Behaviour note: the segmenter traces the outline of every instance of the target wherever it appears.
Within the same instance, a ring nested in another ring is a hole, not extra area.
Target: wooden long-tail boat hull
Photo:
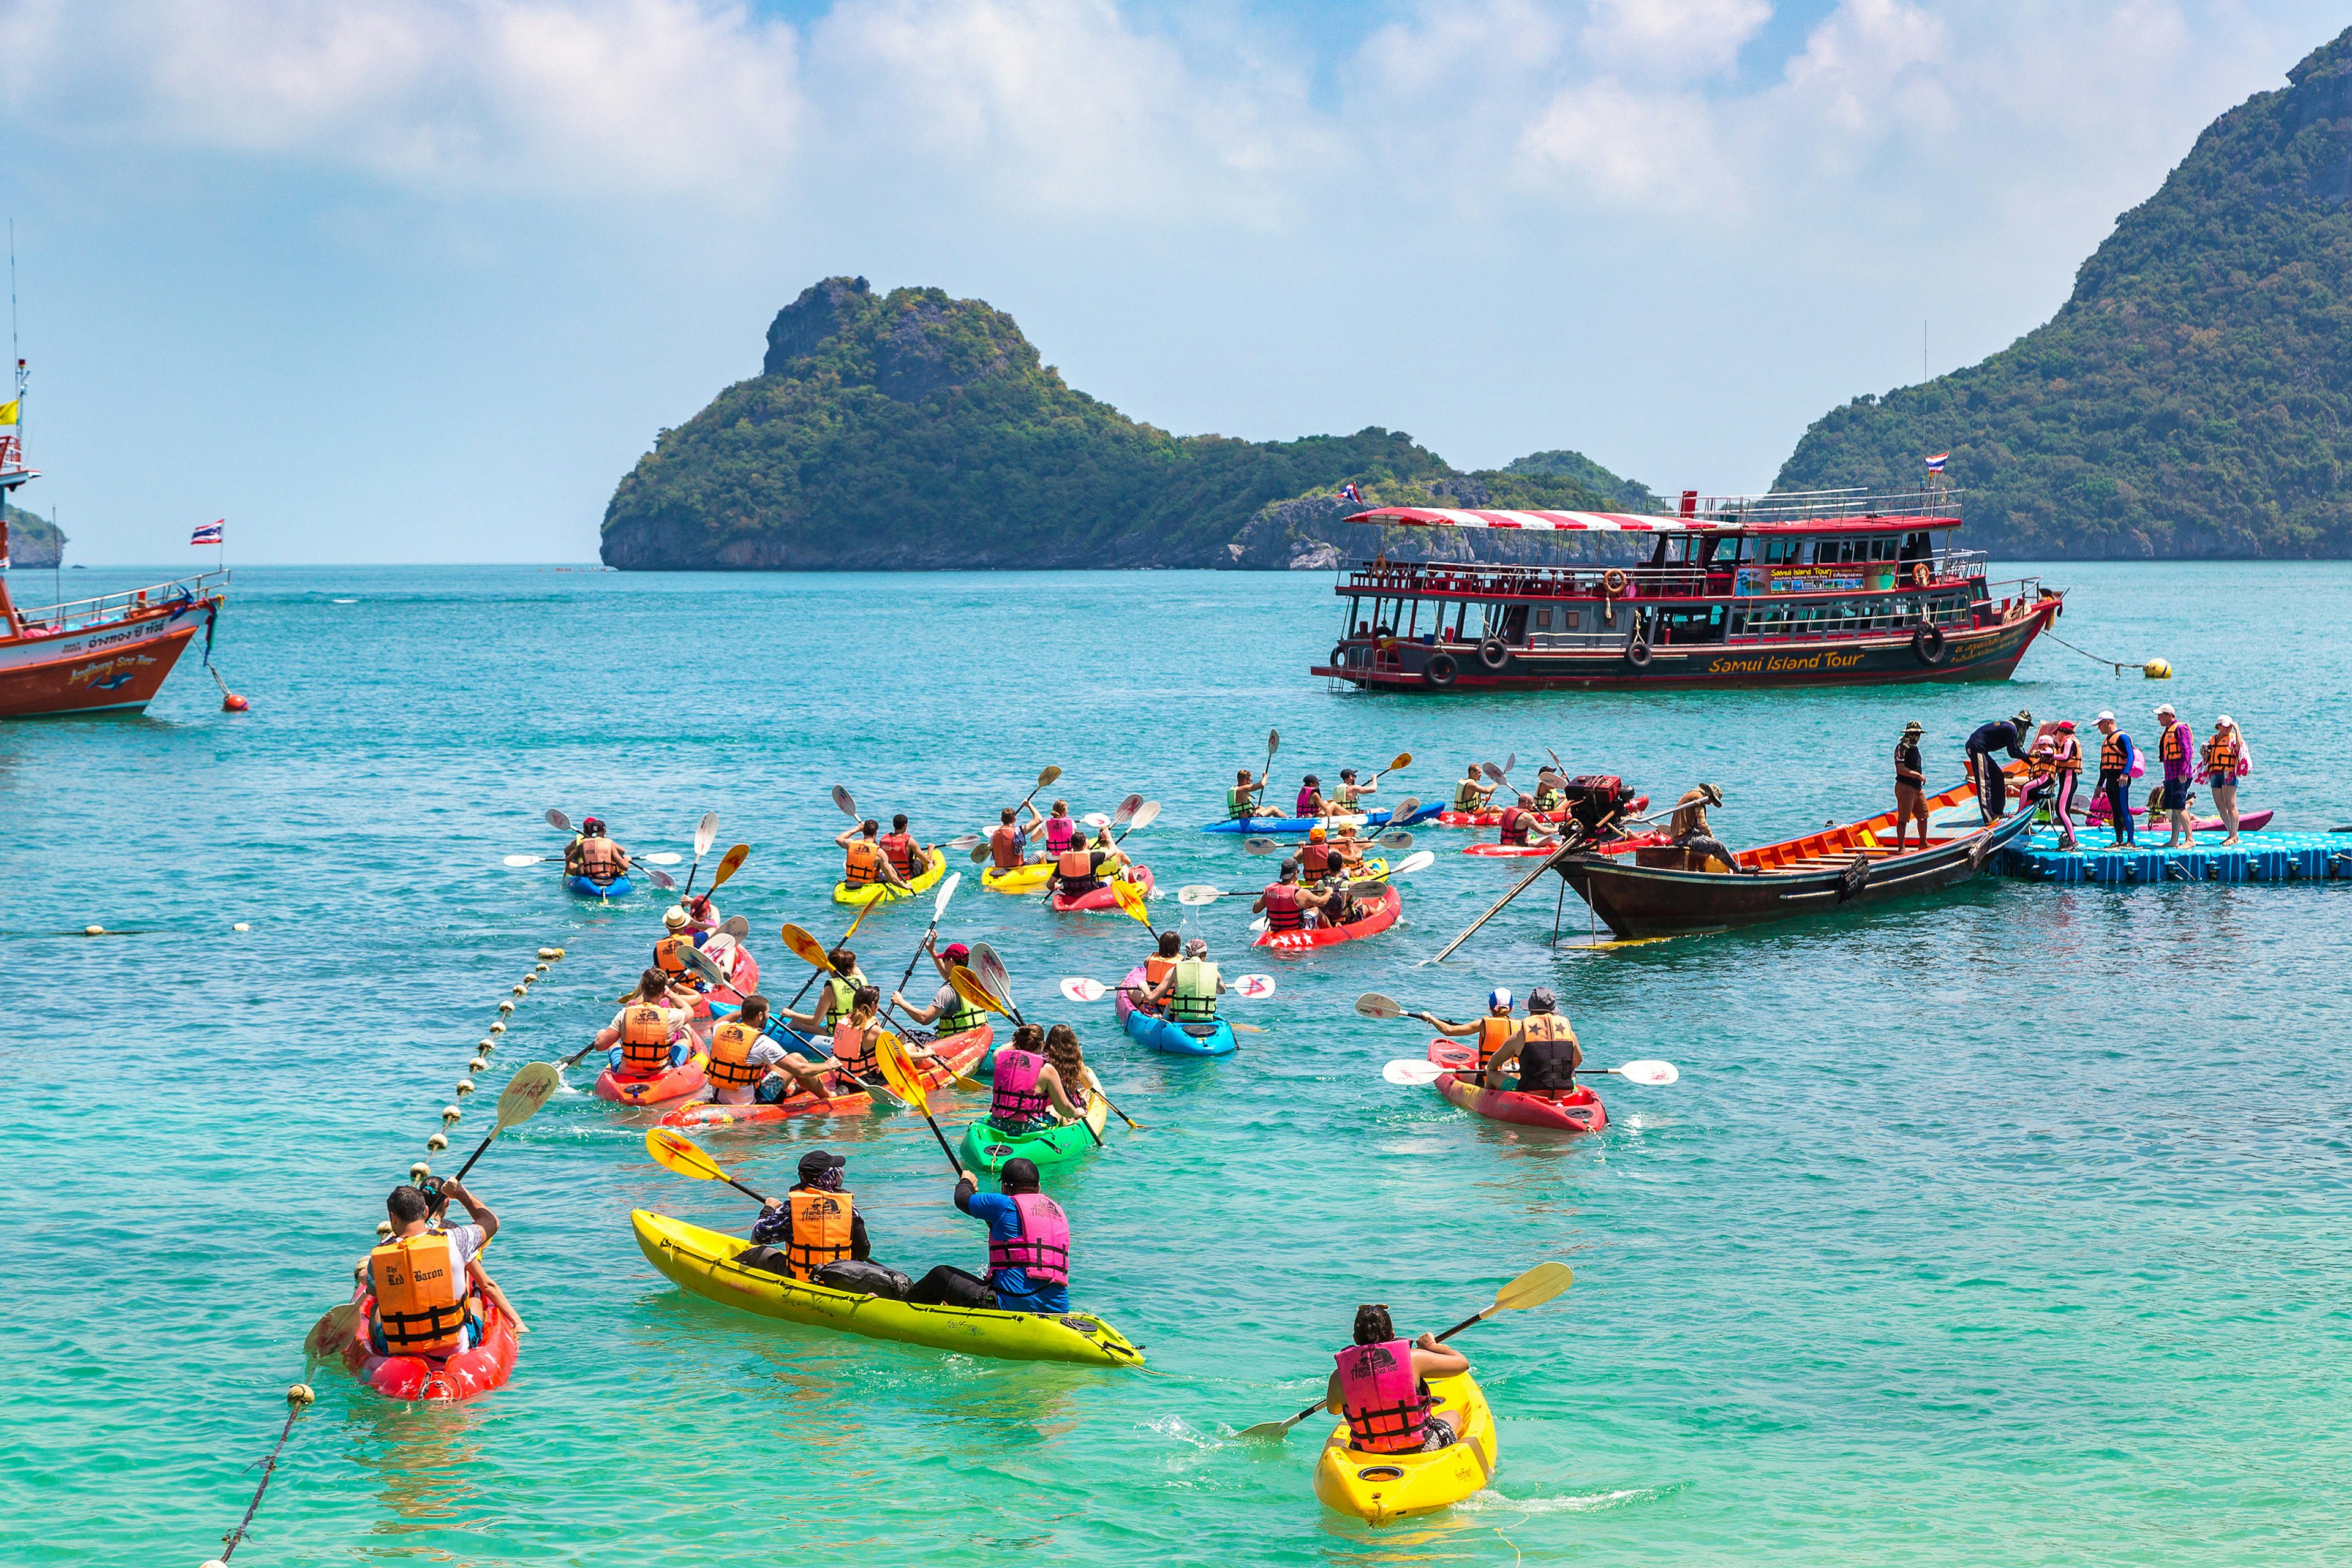
[[[1927,848],[1892,855],[1893,813],[1739,854],[1738,872],[1685,870],[1643,866],[1590,853],[1564,856],[1554,866],[1618,939],[1637,939],[1753,925],[1925,894],[1964,882],[1977,876],[2006,845],[2032,831],[2032,813],[2022,810],[1955,836],[1929,839]],[[1965,785],[1929,799],[1930,812],[1969,799],[1974,792]]]

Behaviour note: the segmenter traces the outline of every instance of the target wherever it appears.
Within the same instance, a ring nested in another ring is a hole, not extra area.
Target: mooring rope
[[[2107,659],[2080,647],[2055,636],[2054,632],[2045,630],[2042,635],[2045,640],[2055,643],[2095,662],[2110,666],[2118,679],[2125,668],[2138,668],[2146,674],[2148,664],[2158,661],[2147,661],[2136,665]]]
[[[225,1568],[235,1549],[246,1536],[266,1492],[280,1454],[298,1418],[315,1400],[315,1393],[306,1383],[296,1383],[289,1387],[285,1396],[290,1408],[278,1438],[268,1456],[260,1463],[263,1475],[239,1524],[224,1537],[224,1548],[219,1557],[205,1564],[203,1568]]]

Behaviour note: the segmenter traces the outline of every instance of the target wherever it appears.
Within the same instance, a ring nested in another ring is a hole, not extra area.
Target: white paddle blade
[[[1275,852],[1279,847],[1276,841],[1267,837],[1252,837],[1244,839],[1244,847],[1246,853],[1253,856],[1263,856]]]
[[[707,853],[717,834],[719,820],[714,811],[705,813],[699,820],[694,836],[695,852],[698,858]]]
[[[1068,977],[1060,982],[1059,990],[1066,998],[1075,1002],[1090,1003],[1101,1000],[1108,992],[1108,988],[1099,982],[1089,977]]]
[[[517,854],[503,857],[503,865],[511,868],[520,868],[542,863],[547,858]]]
[[[544,813],[544,818],[549,826],[560,831],[570,832],[573,830],[573,826],[567,815],[559,809],[550,808]]]
[[[1146,801],[1134,814],[1128,826],[1128,831],[1133,831],[1147,827],[1156,821],[1160,813],[1160,805],[1154,801]]]
[[[857,817],[854,798],[843,785],[835,784],[831,791],[831,798],[838,809],[855,821]]]
[[[949,874],[941,885],[936,897],[932,924],[936,924],[942,916],[945,910],[961,883],[962,873],[959,870]]]
[[[656,852],[639,857],[642,862],[667,867],[682,863],[685,858],[677,852]]]
[[[1391,820],[1400,820],[1408,817],[1420,809],[1422,804],[1416,796],[1407,795],[1391,810]]]
[[[1099,829],[1111,826],[1112,819],[1108,815],[1097,812],[1087,814],[1082,819],[1087,826]]]
[[[1248,929],[1255,933],[1263,934],[1270,930],[1270,923],[1265,916],[1261,915],[1251,921]]]
[[[1483,764],[1480,770],[1491,780],[1499,784],[1506,779],[1506,772],[1490,762]]]
[[[1617,1072],[1631,1081],[1653,1085],[1671,1085],[1679,1079],[1679,1070],[1671,1063],[1661,1060],[1640,1060],[1623,1064]]]
[[[1222,895],[1221,890],[1205,885],[1187,885],[1178,889],[1179,903],[1186,907],[1199,907],[1213,902]]]
[[[1395,1059],[1386,1063],[1381,1074],[1388,1082],[1402,1086],[1426,1086],[1433,1083],[1444,1069],[1427,1060]]]
[[[1260,999],[1272,995],[1276,988],[1275,977],[1265,973],[1250,973],[1240,976],[1232,983],[1231,989],[1235,994],[1247,999]]]
[[[1355,1010],[1359,1016],[1370,1018],[1388,1020],[1405,1017],[1405,1010],[1395,1000],[1381,994],[1367,993],[1360,996],[1355,1005]]]
[[[656,889],[667,891],[677,889],[677,885],[668,874],[656,868],[647,867],[646,875]]]
[[[1433,851],[1422,850],[1408,856],[1391,869],[1390,875],[1391,879],[1410,874],[1426,868],[1434,863],[1435,857]]]

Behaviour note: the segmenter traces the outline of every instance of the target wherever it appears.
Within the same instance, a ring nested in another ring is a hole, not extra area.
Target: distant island
[[[1370,504],[1659,512],[1658,497],[1572,450],[1539,452],[1491,470],[1459,471],[1405,435],[1378,427],[1279,443],[1170,434],[1068,386],[1003,311],[929,288],[875,293],[862,278],[835,277],[806,289],[771,324],[761,375],[729,387],[685,425],[665,431],[616,489],[603,521],[602,560],[619,569],[1321,568],[1383,548],[1396,558],[1534,559],[1560,548],[1541,536],[1350,526],[1338,491],[1352,481]],[[1928,454],[1949,452],[1947,479],[1963,490],[1968,544],[2010,557],[2308,557],[2352,555],[2352,29],[2297,65],[2284,89],[2257,95],[2215,121],[2151,200],[2122,216],[2053,320],[1981,363],[1925,384],[1858,398],[1812,425],[1778,476],[1776,489],[1916,489]]]
[[[2129,213],[2080,269],[2072,297],[2051,321],[1981,363],[1918,385],[1858,399],[1814,424],[1780,473],[1777,489],[1916,485],[1924,455],[1949,450],[1948,479],[1966,489],[1967,543],[2014,557],[2340,557],[2352,553],[2352,29],[2295,66],[2284,89],[2259,94],[2215,121],[2152,199]]]
[[[48,569],[59,566],[67,536],[48,521],[9,503],[0,502],[4,506],[8,535],[8,556],[13,569]]]

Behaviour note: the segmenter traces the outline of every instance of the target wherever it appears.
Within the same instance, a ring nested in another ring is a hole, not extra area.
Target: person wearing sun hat
[[[1920,828],[1920,848],[1927,847],[1928,833],[1928,814],[1926,805],[1924,763],[1918,742],[1925,727],[1915,719],[1906,724],[1894,752],[1896,842],[1895,854],[1903,853],[1908,825],[1916,819]]]
[[[2237,805],[2237,780],[2250,770],[2250,759],[2241,732],[2231,716],[2224,714],[2218,716],[2212,736],[2205,743],[2201,756],[2201,770],[2224,827],[2224,847],[2239,843],[2239,821]]]
[[[2188,798],[2195,764],[2195,739],[2190,726],[2179,720],[2169,702],[2158,705],[2154,712],[2161,730],[2158,756],[2165,769],[2161,800],[2171,829],[2166,848],[2194,847],[2193,823],[2188,812]]]

